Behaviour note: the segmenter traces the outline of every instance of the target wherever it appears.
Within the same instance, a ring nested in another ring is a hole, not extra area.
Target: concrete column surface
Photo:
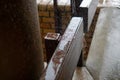
[[[43,62],[41,46],[40,36],[40,32],[38,20],[36,0],[0,0],[0,80],[39,80],[40,75],[43,69]]]

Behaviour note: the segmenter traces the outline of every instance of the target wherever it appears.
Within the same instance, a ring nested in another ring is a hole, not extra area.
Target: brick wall
[[[44,40],[44,36],[49,32],[55,32],[55,26],[54,15],[53,0],[39,0],[38,5],[39,18],[41,31],[42,36],[42,40],[43,44],[44,53],[46,53],[45,51]],[[59,8],[61,10],[62,16],[62,25],[63,33],[66,28],[71,18],[71,12],[70,3],[69,1],[71,0],[57,0],[60,1],[65,1],[63,2],[58,2]],[[95,27],[97,20],[97,16],[98,18],[100,8],[97,8],[97,10],[92,23],[90,29],[90,31],[89,32],[84,35],[86,36],[84,36],[86,41],[85,44],[86,44],[83,50],[85,55],[85,60],[87,57],[87,56],[91,42],[94,32]]]
[[[42,36],[43,48],[45,54],[44,38],[45,35],[49,32],[55,32],[55,28],[54,13],[53,0],[45,0],[47,1],[43,0],[39,0],[38,5],[39,18],[41,31]],[[63,33],[66,28],[71,18],[71,13],[70,2],[69,1],[71,0],[66,0],[63,2],[58,2],[59,8],[61,10],[62,18],[62,27]],[[57,0],[59,1],[61,0]]]

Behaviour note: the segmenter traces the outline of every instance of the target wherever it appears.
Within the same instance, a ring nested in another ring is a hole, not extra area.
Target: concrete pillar
[[[0,80],[39,80],[39,78],[43,69],[43,62],[41,46],[40,35],[39,23],[38,20],[36,0],[0,0]]]

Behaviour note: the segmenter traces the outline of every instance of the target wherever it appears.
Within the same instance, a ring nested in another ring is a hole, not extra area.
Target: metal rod
[[[55,32],[58,33],[62,34],[62,18],[60,9],[58,7],[58,1],[56,0],[54,0],[54,11],[55,23]]]
[[[79,14],[79,7],[81,3],[83,0],[71,0],[71,6],[72,16],[78,16]]]

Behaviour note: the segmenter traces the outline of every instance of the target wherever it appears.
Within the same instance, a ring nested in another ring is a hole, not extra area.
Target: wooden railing
[[[41,80],[70,80],[72,77],[74,71],[77,65],[81,52],[83,44],[83,19],[79,17],[73,17],[70,22],[70,23],[61,39],[61,42],[60,40],[59,44],[56,49],[51,59],[47,68],[43,74],[41,78]]]
[[[72,14],[73,17],[72,18],[64,34],[63,34],[61,39],[51,59],[49,57],[50,61],[47,67],[43,73],[40,79],[41,80],[71,80],[72,78],[73,73],[78,63],[80,64],[78,65],[83,65],[82,51],[83,43],[83,36],[84,32],[87,32],[89,27],[92,22],[93,16],[94,16],[97,5],[97,2],[98,0],[94,3],[94,0],[89,0],[88,3],[85,4],[89,6],[81,6],[86,2],[83,2],[87,0],[81,0],[79,1],[75,0],[71,0]],[[57,29],[61,28],[61,23],[60,19],[61,18],[57,19],[59,14],[57,11],[58,10],[57,1],[55,1],[54,4],[56,10],[55,11],[55,20],[56,24],[55,29],[56,27],[56,32],[60,33],[60,30]],[[79,6],[80,4],[80,8]],[[93,9],[95,10],[92,10]]]
[[[58,33],[62,34],[62,18],[61,11],[58,7],[58,3],[57,0],[54,0],[54,11],[55,23],[55,32]]]

